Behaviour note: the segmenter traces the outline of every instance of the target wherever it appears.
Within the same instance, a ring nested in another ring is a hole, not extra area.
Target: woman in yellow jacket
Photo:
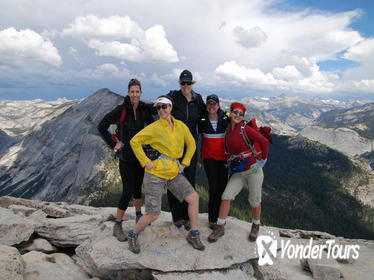
[[[149,224],[157,219],[161,211],[162,191],[164,187],[171,191],[176,198],[181,202],[184,200],[188,203],[188,212],[191,225],[191,229],[186,238],[189,243],[196,249],[204,251],[205,247],[201,242],[198,227],[199,197],[197,193],[186,178],[182,174],[185,167],[189,165],[196,148],[195,141],[188,127],[182,122],[171,116],[172,106],[172,102],[169,96],[159,96],[154,104],[157,110],[160,119],[140,131],[131,139],[130,143],[135,155],[143,167],[145,167],[145,173],[143,181],[143,191],[145,195],[145,207],[146,215],[143,215],[135,226],[134,230],[130,230],[128,234],[129,248],[132,252],[137,253],[141,252],[138,240],[138,234]],[[156,150],[161,154],[155,161],[148,158],[143,150],[142,145],[151,145]],[[178,161],[183,155],[185,144],[187,148],[181,163]]]

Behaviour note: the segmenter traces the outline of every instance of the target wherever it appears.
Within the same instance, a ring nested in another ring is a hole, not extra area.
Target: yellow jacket
[[[171,117],[175,127],[171,130],[168,124],[168,121],[164,119],[160,119],[147,126],[136,134],[130,141],[130,143],[135,155],[144,168],[151,160],[148,158],[143,150],[142,145],[150,145],[155,149],[165,156],[174,159],[180,159],[183,155],[185,144],[186,146],[186,152],[181,163],[186,166],[189,166],[194,153],[196,149],[195,141],[188,127],[183,122]],[[145,168],[145,171],[158,177],[170,180],[176,177],[179,172],[179,167],[177,161],[162,159],[158,159],[154,161],[154,166],[149,169]]]

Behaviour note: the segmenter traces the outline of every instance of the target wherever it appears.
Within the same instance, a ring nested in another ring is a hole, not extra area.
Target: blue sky
[[[83,98],[102,88],[108,88],[120,94],[125,94],[127,81],[134,76],[142,81],[144,98],[153,98],[178,87],[177,79],[180,72],[186,68],[191,70],[196,81],[194,89],[204,95],[215,93],[224,98],[238,98],[250,96],[287,94],[308,97],[349,99],[374,98],[374,1],[350,1],[242,0],[226,1],[222,0],[158,1],[136,0],[132,1],[106,0],[63,1],[51,0],[2,0],[0,6],[0,99],[36,99],[54,100],[60,97],[71,99]]]

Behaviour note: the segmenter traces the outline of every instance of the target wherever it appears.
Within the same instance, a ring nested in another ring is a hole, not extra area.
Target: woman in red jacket
[[[250,126],[246,125],[242,128],[244,117],[246,110],[245,106],[240,103],[236,102],[231,104],[230,108],[231,112],[231,120],[225,138],[225,150],[229,157],[230,166],[232,174],[223,194],[219,212],[219,217],[211,235],[207,238],[209,242],[214,242],[224,235],[225,220],[228,215],[230,210],[231,202],[242,189],[246,185],[249,192],[248,200],[252,208],[252,227],[249,236],[249,241],[255,241],[259,232],[261,211],[261,196],[263,179],[264,177],[262,169],[266,162],[268,154],[268,147],[269,141],[259,132]],[[257,151],[255,151],[249,147],[242,134],[242,130],[251,142]]]

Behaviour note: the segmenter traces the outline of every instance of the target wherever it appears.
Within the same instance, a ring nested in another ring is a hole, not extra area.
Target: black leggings
[[[204,159],[203,162],[205,171],[208,179],[209,189],[208,217],[209,222],[216,222],[219,214],[222,193],[224,192],[226,185],[228,181],[228,170],[225,165],[227,161],[220,161],[212,159]]]
[[[122,195],[120,199],[118,204],[118,208],[124,211],[128,208],[128,204],[132,198],[137,199],[142,199],[142,194],[141,189],[143,181],[144,173],[144,168],[140,164],[137,159],[132,160],[128,160],[124,161],[119,159],[119,168],[122,181],[123,189]]]
[[[184,220],[189,220],[188,211],[188,204],[186,201],[180,202],[168,189],[167,193],[168,201],[173,221]],[[191,160],[190,166],[185,168],[184,171],[185,176],[195,190],[196,165],[197,167],[197,154],[196,150]]]

